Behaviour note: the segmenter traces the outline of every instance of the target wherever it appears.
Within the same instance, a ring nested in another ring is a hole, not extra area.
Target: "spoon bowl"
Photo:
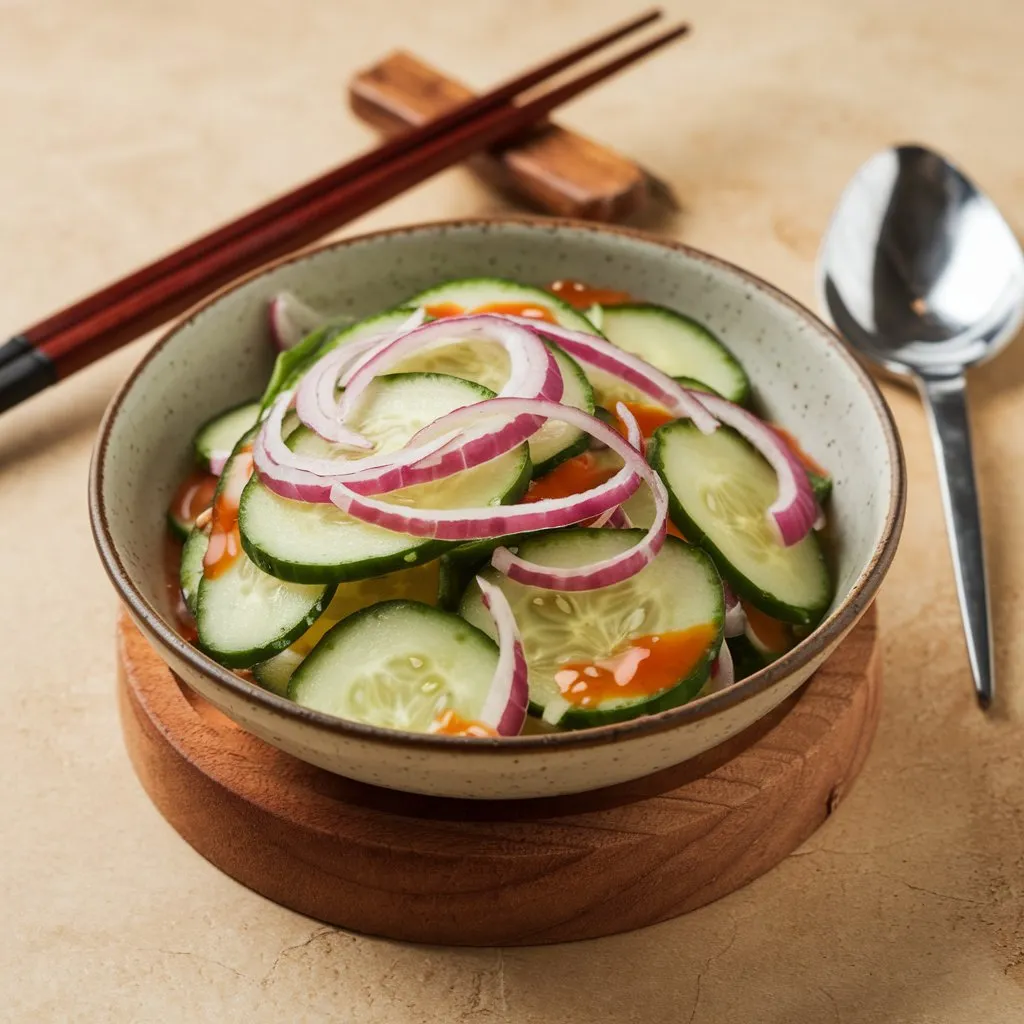
[[[998,208],[957,168],[936,152],[911,144],[881,151],[861,166],[842,195],[822,245],[818,266],[821,303],[838,331],[867,359],[916,383],[929,411],[975,688],[980,703],[987,708],[994,694],[988,597],[966,401],[966,370],[1002,350],[1024,323],[1024,253]]]

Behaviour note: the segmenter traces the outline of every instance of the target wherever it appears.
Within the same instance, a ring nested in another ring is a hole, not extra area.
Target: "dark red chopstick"
[[[568,51],[429,122],[390,141],[209,233],[34,325],[19,335],[34,347],[69,326],[159,278],[204,256],[216,248],[352,180],[458,125],[499,106],[603,48],[648,25],[662,16],[660,9],[652,9]]]
[[[385,144],[388,157],[381,159],[377,150],[235,221],[31,328],[15,344],[20,351],[8,365],[0,365],[0,412],[175,316],[226,283],[268,261],[300,248],[472,153],[521,132],[576,95],[686,33],[688,26],[678,27],[522,105],[508,104],[511,97],[659,16],[652,12],[521,77],[466,105],[476,111],[466,116],[464,107],[404,137],[406,145]]]

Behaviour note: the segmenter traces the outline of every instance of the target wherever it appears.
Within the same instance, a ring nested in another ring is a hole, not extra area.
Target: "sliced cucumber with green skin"
[[[334,594],[334,586],[296,584],[281,581],[265,573],[241,551],[214,575],[206,575],[200,563],[194,610],[199,647],[222,664],[232,668],[247,668],[284,649],[304,633],[329,604]],[[234,461],[249,447],[257,429],[253,428],[239,440],[224,470],[214,498],[215,505],[226,482],[231,479]],[[190,561],[189,570],[190,585],[197,566]],[[198,557],[198,550],[191,557]]]
[[[684,376],[707,384],[724,397],[739,404],[746,404],[750,398],[751,388],[749,378],[735,356],[706,328],[692,319],[667,308],[652,304],[626,304],[603,307],[602,331],[606,337],[620,347],[639,356],[661,371],[675,377]]]
[[[696,379],[685,376],[675,376],[674,380],[683,387],[688,389],[706,393],[723,397],[720,393],[710,386]]]
[[[335,329],[324,340],[317,354],[317,358],[343,345],[396,331],[404,325],[416,311],[414,307],[402,306],[372,316],[340,329]]]
[[[510,372],[509,356],[499,344],[485,340],[475,340],[437,347],[411,357],[401,363],[399,370],[450,374],[474,382],[497,393],[507,380]],[[590,440],[583,430],[551,418],[528,440],[535,477],[548,472],[563,461],[585,450]],[[593,392],[588,379],[579,364],[555,345],[549,345],[563,378],[564,388],[561,404],[594,413]]]
[[[178,541],[185,542],[191,532],[193,524],[185,521],[177,517],[173,512],[169,510],[166,515],[166,522],[168,531],[173,538]]]
[[[528,534],[519,534],[498,538],[477,540],[460,544],[444,552],[439,559],[439,573],[437,597],[438,606],[444,610],[457,611],[465,591],[479,570],[488,563],[495,549],[500,546],[515,545]]]
[[[310,334],[292,348],[281,352],[277,355],[271,377],[259,402],[259,414],[261,418],[279,394],[295,387],[306,372],[321,355],[321,349],[336,335],[344,329],[336,325],[325,325]]]
[[[832,494],[833,480],[830,475],[822,475],[807,468],[806,472],[810,485],[819,505],[824,506]]]
[[[437,563],[430,563],[415,568],[357,581],[339,584],[329,606],[304,634],[285,650],[269,660],[253,667],[253,674],[262,685],[281,695],[286,695],[287,682],[293,672],[329,629],[348,616],[380,601],[400,598],[431,603],[436,599],[439,572]]]
[[[295,671],[302,663],[305,656],[289,647],[268,660],[258,663],[252,667],[252,672],[255,679],[264,689],[283,697],[288,696],[288,686],[291,678]]]
[[[286,648],[306,631],[330,603],[334,590],[331,585],[288,583],[266,574],[241,551],[231,564],[214,577],[204,575],[200,581],[196,601],[196,616],[199,647],[223,665],[234,668],[249,667]]]
[[[183,598],[192,616],[196,616],[198,591],[203,574],[203,562],[209,542],[209,530],[192,527],[182,549],[179,574],[179,583]]]
[[[745,635],[728,638],[727,642],[733,660],[734,672],[734,681],[738,681],[751,675],[770,664],[771,659],[765,657]]]
[[[232,408],[210,419],[199,428],[194,438],[193,445],[197,459],[205,468],[210,469],[211,459],[220,454],[232,452],[241,437],[247,434],[256,423],[259,415],[260,405],[259,401],[250,401]]]
[[[799,543],[785,548],[774,534],[767,520],[767,510],[779,493],[775,471],[755,449],[732,429],[722,426],[710,435],[703,435],[690,421],[677,420],[658,429],[649,442],[647,456],[668,488],[672,520],[687,538],[705,548],[736,593],[764,612],[788,623],[812,625],[818,622],[832,601],[833,587],[819,539],[813,531]]]
[[[480,575],[500,587],[510,602],[520,630],[529,667],[531,712],[571,729],[601,725],[656,713],[689,701],[702,689],[720,645],[724,620],[724,597],[720,578],[708,554],[669,536],[655,560],[634,577],[601,589],[577,593],[563,593],[518,584],[488,567]],[[567,664],[595,662],[618,654],[631,639],[710,625],[709,642],[694,664],[681,666],[682,676],[670,686],[654,694],[613,698],[590,708],[569,704],[555,678]],[[523,539],[518,545],[519,556],[544,565],[563,567],[585,565],[612,556],[635,544],[644,531],[574,528]],[[465,591],[459,614],[492,636],[495,630],[482,603],[479,589],[474,583]]]
[[[310,504],[276,496],[255,475],[242,494],[239,518],[243,546],[255,563],[279,579],[308,583],[354,580],[411,567],[432,559],[451,546],[451,542],[414,537],[364,523],[344,513],[331,504]],[[408,373],[379,377],[369,386],[351,425],[376,443],[376,451],[393,451],[405,444],[420,428],[448,412],[493,396],[493,392],[465,380],[445,375]],[[529,484],[532,470],[526,443],[519,448],[477,467],[436,482],[416,485],[387,495],[385,500],[425,508],[483,507],[518,501]],[[345,454],[305,428],[298,428],[287,440],[294,450],[322,456],[345,458]]]
[[[601,334],[592,322],[566,302],[543,289],[500,278],[468,278],[448,281],[414,295],[403,304],[407,307],[426,308],[452,303],[468,314],[496,304],[527,304],[541,307],[549,311],[557,323],[564,327],[592,334]]]
[[[457,616],[418,602],[398,600],[379,603],[350,616],[331,628],[291,677],[287,694],[299,705],[339,717],[378,727],[416,732],[428,732],[445,710],[451,710],[470,723],[479,720],[500,655],[497,646],[488,636]]]

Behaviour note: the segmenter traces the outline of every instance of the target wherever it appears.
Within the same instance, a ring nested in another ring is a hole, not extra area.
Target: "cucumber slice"
[[[444,710],[452,710],[470,723],[479,720],[498,661],[498,647],[489,637],[459,617],[418,602],[398,600],[374,605],[344,619],[325,635],[290,679],[288,695],[300,705],[335,716],[379,727],[416,732],[429,732]]]
[[[813,532],[797,544],[786,548],[774,537],[765,515],[778,492],[777,476],[764,457],[734,431],[723,426],[710,435],[701,434],[689,421],[678,420],[657,429],[648,446],[648,459],[668,487],[672,519],[686,537],[705,548],[737,594],[770,616],[792,623],[812,625],[818,622],[832,601],[833,588],[818,536]]]
[[[197,460],[209,470],[211,459],[215,453],[232,452],[241,437],[249,432],[257,422],[261,404],[256,401],[250,401],[232,408],[207,421],[198,430],[194,438],[193,445]]]
[[[824,506],[832,494],[833,480],[830,475],[822,475],[808,468],[806,472],[808,480],[819,505]]]
[[[231,564],[215,577],[203,576],[199,585],[196,601],[196,615],[199,647],[227,667],[244,668],[265,660],[273,654],[287,647],[307,630],[329,604],[334,591],[333,586],[288,583],[270,576],[258,567],[241,551]]]
[[[309,504],[278,497],[253,476],[243,493],[239,518],[243,545],[256,565],[280,579],[306,583],[356,580],[416,565],[437,557],[452,542],[413,537],[360,522],[328,504]],[[369,386],[352,425],[376,443],[378,452],[401,448],[420,428],[449,411],[493,396],[493,392],[462,379],[438,374],[398,374],[378,378]],[[416,485],[393,493],[387,500],[416,507],[435,508],[482,507],[517,501],[528,485],[532,469],[525,443],[517,449],[480,466],[433,483]],[[302,427],[289,436],[288,443],[294,450],[345,458],[345,454]]]
[[[499,586],[509,600],[521,632],[529,669],[531,712],[570,729],[596,726],[658,712],[682,704],[695,697],[706,681],[721,642],[724,613],[723,587],[711,559],[702,551],[670,536],[654,561],[632,578],[599,590],[565,594],[518,584],[488,567],[480,575]],[[684,631],[707,625],[708,630],[695,657],[680,665],[680,676],[654,694],[608,698],[589,708],[568,702],[556,678],[570,665],[591,664],[621,654],[624,645],[641,637]],[[525,538],[518,546],[520,556],[547,566],[577,566],[610,557],[635,543],[643,531],[576,528]],[[493,637],[494,628],[482,603],[478,586],[467,588],[459,613]]]
[[[189,586],[198,568],[199,580],[195,595],[195,617],[200,648],[227,667],[245,668],[264,660],[288,646],[305,632],[332,600],[334,586],[288,584],[265,573],[251,561],[244,551],[240,551],[233,561],[214,576],[204,574],[201,564],[190,563],[188,573]],[[225,481],[231,477],[233,461],[244,451],[248,451],[257,428],[253,428],[240,439],[226,466],[214,500],[215,504]]]
[[[342,328],[332,325],[325,325],[310,334],[291,349],[280,352],[276,358],[272,374],[259,403],[259,414],[261,418],[279,394],[296,386],[299,380],[320,356],[322,347]]]
[[[209,531],[193,527],[184,543],[181,554],[179,577],[179,583],[183,598],[194,618],[197,610],[197,598],[199,586],[203,575],[203,562],[209,542]]]
[[[438,587],[438,562],[433,562],[415,568],[339,585],[329,606],[307,631],[288,648],[269,660],[253,667],[253,673],[259,683],[281,695],[286,695],[288,679],[326,632],[344,618],[380,601],[401,598],[429,603],[434,601]]]
[[[332,331],[324,340],[317,354],[317,358],[342,345],[377,335],[384,335],[392,331],[396,331],[406,323],[415,311],[415,307],[402,306],[374,315],[343,328]]]
[[[603,307],[602,330],[607,338],[625,350],[640,356],[656,368],[672,376],[684,376],[706,383],[727,399],[745,405],[750,399],[750,381],[737,359],[714,335],[699,323],[668,308],[651,304],[627,304]]]
[[[674,380],[682,386],[688,389],[715,395],[720,397],[724,397],[712,387],[696,379],[685,376],[674,376]]]
[[[442,346],[411,357],[401,363],[399,370],[450,374],[476,383],[496,392],[504,385],[510,373],[509,356],[499,344],[482,340]],[[528,441],[535,476],[541,475],[586,448],[589,441],[586,433],[568,424],[549,419]],[[549,345],[563,378],[564,388],[561,403],[590,413],[594,411],[593,393],[586,375],[576,361],[554,345]]]
[[[564,327],[592,334],[600,334],[591,321],[560,298],[542,289],[501,278],[469,278],[448,281],[416,294],[403,304],[408,307],[423,308],[430,314],[430,307],[453,305],[463,312],[491,311],[496,312],[513,312],[515,307],[526,305],[540,307],[548,311],[557,323]]]
[[[193,524],[180,519],[173,511],[168,510],[166,517],[166,523],[170,536],[176,540],[182,542],[186,541],[192,529]]]
[[[268,660],[252,666],[253,676],[262,687],[279,696],[287,697],[290,679],[296,670],[303,661],[305,656],[297,652],[293,647],[289,647]]]

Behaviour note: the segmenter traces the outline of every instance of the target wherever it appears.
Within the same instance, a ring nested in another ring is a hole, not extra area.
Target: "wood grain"
[[[144,788],[173,827],[204,857],[249,888],[304,914],[357,931],[403,940],[461,945],[522,945],[582,939],[634,929],[685,913],[731,892],[767,871],[813,833],[839,803],[864,761],[877,724],[881,691],[873,607],[833,657],[797,695],[751,729],[693,761],[635,782],[579,796],[527,801],[483,802],[437,799],[382,790],[341,778],[307,765],[244,733],[177,681],[124,614],[118,628],[121,718],[129,754]]]
[[[553,125],[531,130],[516,142],[470,158],[469,165],[485,182],[548,213],[607,222],[620,221],[635,214],[647,204],[652,192],[646,172],[629,159],[582,136]],[[353,77],[349,87],[350,106],[357,115],[389,137],[424,124],[472,98],[473,91],[401,49]]]

